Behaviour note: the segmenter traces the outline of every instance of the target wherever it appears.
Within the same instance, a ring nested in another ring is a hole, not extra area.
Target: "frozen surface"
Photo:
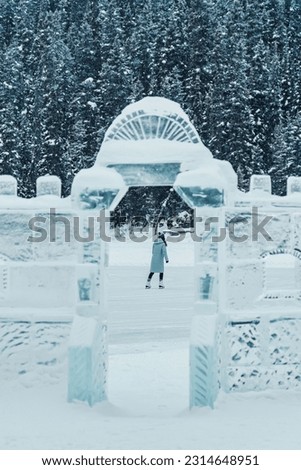
[[[0,449],[201,449],[300,449],[301,392],[295,391],[220,394],[214,410],[207,408],[188,410],[189,396],[188,382],[189,342],[191,319],[193,312],[193,271],[189,263],[194,248],[187,242],[168,245],[170,262],[166,269],[166,289],[162,291],[156,288],[156,278],[150,291],[145,291],[144,286],[150,255],[150,243],[134,244],[112,243],[111,256],[112,265],[109,269],[110,303],[109,330],[109,371],[108,391],[110,401],[91,408],[84,404],[67,404],[66,399],[67,386],[66,377],[67,364],[62,365],[65,370],[53,377],[38,374],[27,381],[24,375],[22,380],[1,381],[0,420]],[[130,259],[132,265],[126,266]]]
[[[152,240],[151,237],[142,242],[136,242],[127,236],[125,243],[114,239],[114,232],[112,235],[112,242],[109,254],[109,264],[112,266],[144,266],[147,272],[151,260]],[[183,240],[177,243],[177,237],[168,237],[166,234],[168,245],[167,249],[172,266],[193,266],[194,262],[194,250],[190,232],[183,235]],[[135,232],[135,237],[140,238],[145,235],[144,233]]]

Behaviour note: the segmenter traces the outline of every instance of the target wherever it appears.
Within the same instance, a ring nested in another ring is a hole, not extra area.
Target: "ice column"
[[[292,176],[287,178],[287,195],[291,196],[292,195],[296,195],[300,196],[301,194],[301,177]]]
[[[82,232],[81,237],[90,241],[82,241],[81,253],[79,263],[77,267],[77,307],[72,327],[68,355],[69,366],[68,377],[68,401],[79,400],[88,402],[90,406],[106,398],[107,347],[106,342],[106,308],[104,292],[105,268],[102,253],[102,243],[97,232],[91,233],[92,220],[94,227],[97,215],[89,211],[89,215],[79,213]]]
[[[104,245],[108,238],[106,233],[109,229],[109,214],[105,215],[105,210],[116,206],[125,193],[127,189],[121,176],[113,170],[105,168],[92,168],[88,170],[83,170],[75,177],[72,188],[72,200],[74,207],[78,212],[81,232],[77,242],[81,244],[80,257],[77,269],[77,306],[72,328],[68,353],[68,401],[80,400],[86,402],[91,406],[98,402],[106,399],[107,353],[107,326],[106,319],[107,315],[105,282],[106,274],[105,249]]]
[[[218,241],[220,234],[219,228],[223,226],[223,209],[225,194],[225,181],[214,171],[207,173],[207,167],[179,174],[174,186],[176,191],[191,207],[195,208],[195,228],[194,232],[195,248],[195,309],[192,322],[190,348],[190,407],[198,406],[209,406],[213,408],[219,389],[218,372],[218,326],[219,322],[218,311]]]
[[[17,196],[17,179],[10,175],[0,175],[0,195],[3,196]]]
[[[218,377],[218,300],[219,282],[218,259],[219,253],[218,248],[219,228],[222,220],[223,212],[216,208],[203,208],[197,207],[195,213],[197,217],[195,227],[195,307],[191,330],[190,353],[190,407],[199,406],[209,406],[213,408],[219,390]]]
[[[54,196],[61,197],[61,180],[57,176],[51,175],[47,175],[49,176],[43,176],[38,178],[36,183],[37,187],[37,196]]]

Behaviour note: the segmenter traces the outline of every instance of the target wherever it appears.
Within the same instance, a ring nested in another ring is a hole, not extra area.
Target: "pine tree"
[[[100,55],[102,59],[101,65],[97,75],[96,88],[97,100],[99,115],[99,139],[98,144],[100,144],[106,130],[113,120],[130,101],[132,77],[126,46],[126,42],[119,9],[114,2],[109,2],[108,9],[104,12],[100,12],[101,18],[98,23],[101,25],[100,48]]]
[[[251,173],[260,171],[262,155],[258,155],[254,132],[254,120],[250,106],[249,87],[249,72],[247,60],[246,41],[245,14],[240,2],[234,1],[216,30],[215,42],[212,54],[212,82],[205,101],[207,134],[209,138],[208,144],[215,157],[229,160],[236,171],[239,169],[243,177],[240,183],[242,187],[246,187]],[[225,9],[225,4],[221,3],[220,7]],[[215,13],[220,16],[221,11]]]
[[[0,106],[1,110],[0,117],[0,136],[1,140],[0,155],[0,168],[2,174],[10,174],[20,179],[22,175],[22,167],[21,160],[23,145],[22,136],[23,138],[23,121],[22,117],[24,112],[24,75],[21,50],[19,45],[13,40],[7,49],[2,60],[0,74],[0,82],[2,85],[0,88]]]
[[[66,150],[66,145],[71,118],[70,111],[70,104],[72,97],[72,92],[74,84],[72,71],[73,69],[73,61],[68,47],[64,41],[62,32],[59,12],[48,13],[44,19],[46,24],[41,31],[42,39],[38,40],[42,45],[37,66],[37,71],[35,79],[35,83],[37,91],[36,96],[34,114],[34,121],[39,120],[37,138],[39,142],[39,155],[36,153],[36,158],[35,167],[36,177],[46,173],[55,174],[60,176],[61,159]]]
[[[17,0],[0,0],[0,29],[1,37],[0,46],[0,50],[5,50],[10,45],[13,40],[15,31],[15,25],[16,19],[15,14],[17,6]]]
[[[284,48],[282,59],[282,77],[283,99],[283,109],[284,115],[296,115],[301,112],[301,59],[300,55],[301,33],[301,5],[299,1],[291,0],[285,0],[284,17],[285,27],[286,25]]]
[[[188,50],[188,62],[187,77],[185,81],[185,88],[184,107],[200,134],[203,141],[206,142],[210,139],[210,131],[208,132],[206,118],[205,98],[209,91],[213,78],[213,72],[211,58],[211,54],[214,42],[214,35],[215,25],[211,25],[210,16],[211,1],[207,0],[192,0],[188,2],[188,9],[186,17],[188,36],[189,45]]]
[[[67,141],[66,150],[62,158],[60,175],[63,183],[63,192],[66,196],[70,193],[72,184],[74,177],[80,170],[89,166],[86,156],[87,136],[86,134],[87,130],[82,120],[75,118],[75,121],[69,132]]]
[[[282,123],[276,128],[274,140],[272,145],[273,155],[273,161],[269,172],[272,177],[274,192],[281,195],[285,194],[286,186],[286,180],[288,176],[301,176],[301,116],[297,116],[286,123],[287,124]]]

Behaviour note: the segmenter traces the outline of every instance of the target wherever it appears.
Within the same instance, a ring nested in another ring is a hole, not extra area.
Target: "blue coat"
[[[166,247],[164,243],[161,239],[157,239],[159,240],[154,241],[152,249],[152,257],[151,261],[150,272],[158,273],[163,272],[164,272],[164,258],[167,262],[168,261],[168,257]]]

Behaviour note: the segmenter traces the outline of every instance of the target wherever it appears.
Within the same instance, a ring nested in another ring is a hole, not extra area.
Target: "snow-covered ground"
[[[91,408],[84,404],[67,404],[66,399],[66,377],[52,384],[40,382],[25,385],[15,381],[1,383],[0,399],[0,449],[301,449],[301,392],[269,392],[220,395],[215,409],[188,409],[188,343],[193,301],[193,247],[188,235],[185,241],[168,246],[171,261],[166,270],[166,290],[158,290],[156,278],[150,291],[145,291],[144,286],[149,264],[151,243],[112,242],[109,273],[110,305],[109,329],[110,333],[109,364],[109,401]]]

